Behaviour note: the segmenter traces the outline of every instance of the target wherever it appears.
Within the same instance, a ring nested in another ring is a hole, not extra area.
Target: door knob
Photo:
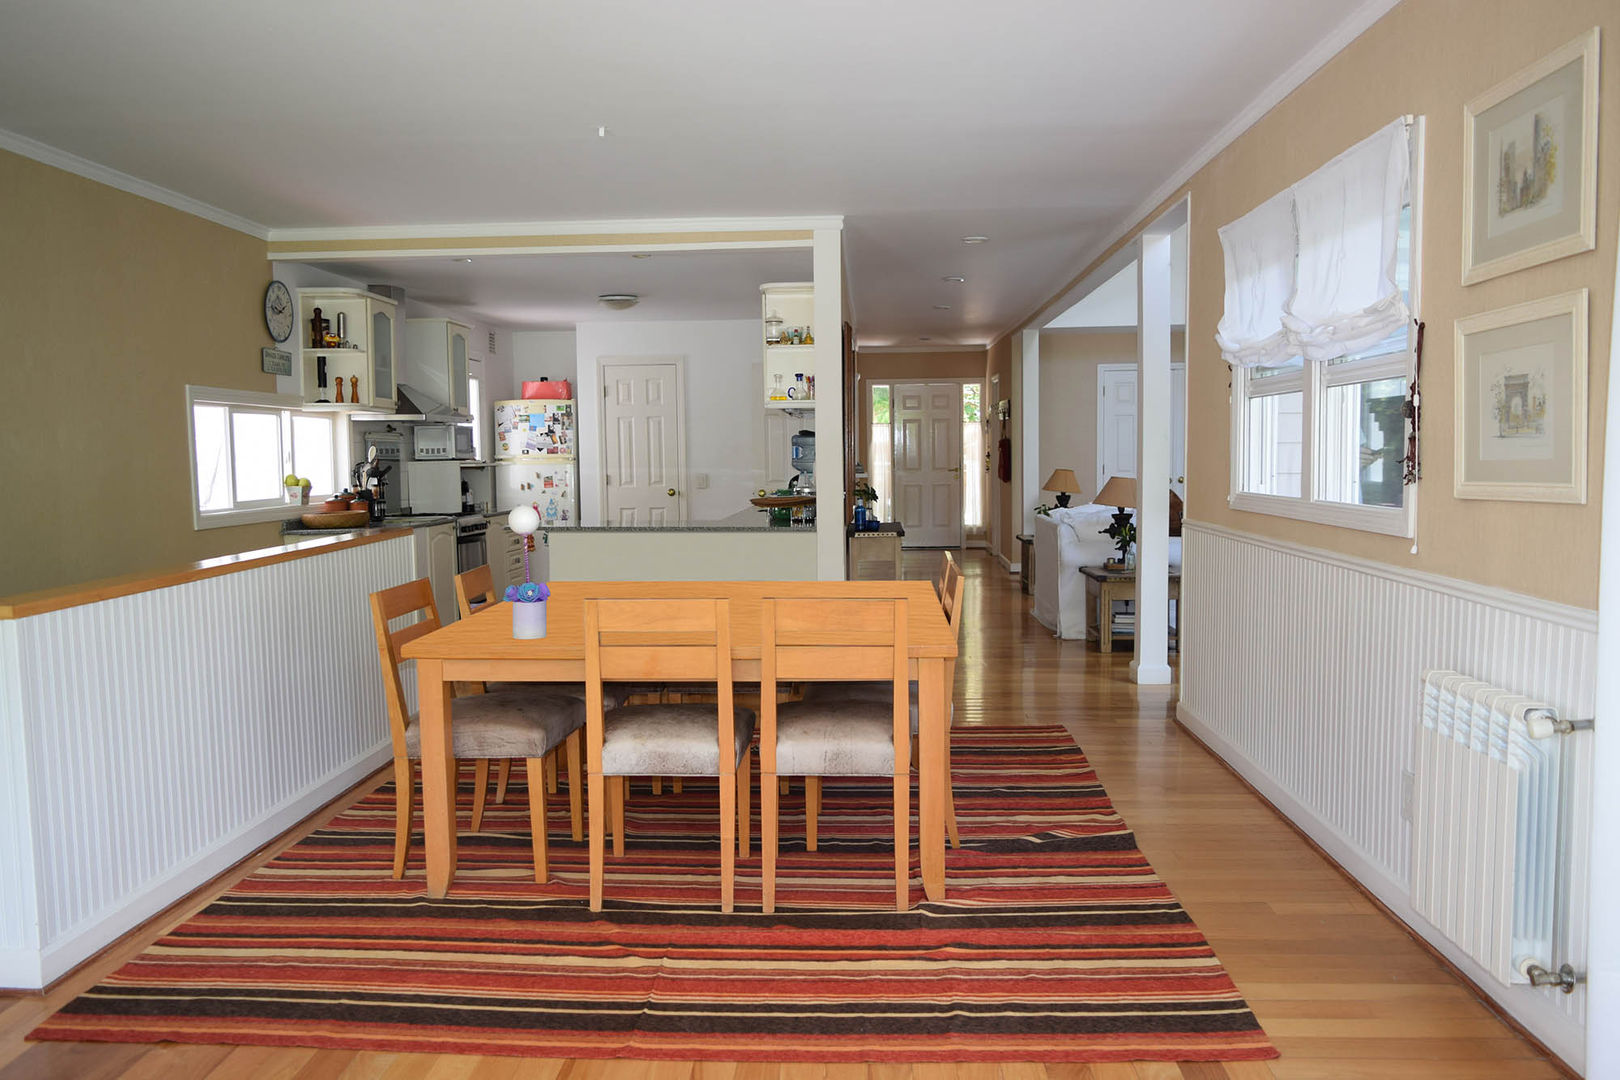
[[[1185,476],[1183,475],[1177,477],[1176,480],[1177,483],[1185,483]]]
[[[667,495],[671,497],[676,496],[677,492],[673,487],[667,489]]]

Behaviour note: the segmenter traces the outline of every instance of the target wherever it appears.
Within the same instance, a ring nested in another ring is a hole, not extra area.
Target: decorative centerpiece
[[[506,587],[504,599],[512,605],[513,635],[514,639],[536,639],[545,637],[547,630],[546,602],[551,594],[547,584],[532,582],[529,556],[531,537],[540,527],[540,514],[531,506],[518,506],[508,515],[508,526],[513,532],[524,537],[523,555],[525,579],[523,583]]]

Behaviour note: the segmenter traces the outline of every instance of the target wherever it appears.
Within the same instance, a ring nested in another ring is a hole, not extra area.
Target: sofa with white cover
[[[1036,515],[1034,539],[1035,578],[1032,585],[1035,618],[1061,638],[1083,639],[1086,631],[1086,579],[1079,572],[1079,567],[1101,565],[1118,554],[1113,540],[1100,532],[1111,524],[1115,507],[1088,504],[1066,508],[1054,508],[1049,515]],[[1179,572],[1182,558],[1182,542],[1178,535],[1169,538],[1169,565]]]

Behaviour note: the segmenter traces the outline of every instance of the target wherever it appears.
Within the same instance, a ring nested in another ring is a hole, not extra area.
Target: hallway
[[[118,942],[44,995],[0,995],[0,1080],[147,1078],[213,1080],[511,1080],[1053,1080],[1475,1080],[1557,1077],[1563,1072],[1493,1015],[1478,999],[1175,723],[1173,687],[1137,688],[1129,679],[1129,651],[1105,656],[1081,642],[1056,640],[1028,614],[1029,599],[984,551],[972,551],[963,560],[968,583],[956,696],[956,723],[1065,724],[1085,751],[1117,809],[1135,831],[1141,848],[1204,932],[1283,1057],[1276,1061],[1235,1063],[849,1065],[539,1059],[445,1054],[398,1054],[289,1047],[28,1043],[23,1038],[36,1024],[331,813],[325,809],[239,867]],[[904,557],[908,576],[925,577],[938,567],[938,551],[912,551]]]

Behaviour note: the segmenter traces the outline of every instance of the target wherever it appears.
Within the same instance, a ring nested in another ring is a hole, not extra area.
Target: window
[[[1247,297],[1228,304],[1220,338],[1224,356],[1232,363],[1233,451],[1231,505],[1235,508],[1402,536],[1412,536],[1412,505],[1404,477],[1406,442],[1405,402],[1415,364],[1415,215],[1405,178],[1397,190],[1371,157],[1373,178],[1363,215],[1356,214],[1354,185],[1337,182],[1375,140],[1389,137],[1387,129],[1255,211],[1221,236],[1228,249],[1228,297],[1234,296],[1233,265],[1251,257]],[[1320,269],[1331,261],[1335,272],[1359,259],[1382,280],[1382,298],[1367,304],[1372,285],[1347,302],[1349,288]],[[1419,120],[1411,138],[1377,146],[1385,160],[1407,160],[1413,176],[1422,135]],[[1366,312],[1368,330],[1357,341],[1354,321]],[[1279,227],[1291,231],[1288,245],[1275,240]],[[1329,318],[1319,313],[1348,310],[1354,317]],[[1286,264],[1278,269],[1278,251],[1286,251]],[[1331,197],[1333,215],[1322,212]]]
[[[983,384],[971,382],[963,384],[962,397],[963,412],[962,461],[963,493],[963,524],[967,534],[982,533],[984,529],[984,493],[985,481],[984,430],[982,407]]]
[[[476,375],[470,375],[468,380],[469,394],[469,412],[473,419],[471,423],[473,439],[474,459],[484,461],[484,437],[481,400],[481,378]]]
[[[892,434],[890,412],[890,386],[886,384],[873,384],[870,393],[870,412],[871,420],[867,468],[869,480],[877,493],[876,512],[880,520],[891,521],[892,445]]]
[[[289,474],[310,481],[312,494],[324,495],[341,489],[339,426],[333,413],[304,413],[277,395],[187,387],[194,467],[194,525],[199,528],[284,518],[299,499],[284,483]]]

